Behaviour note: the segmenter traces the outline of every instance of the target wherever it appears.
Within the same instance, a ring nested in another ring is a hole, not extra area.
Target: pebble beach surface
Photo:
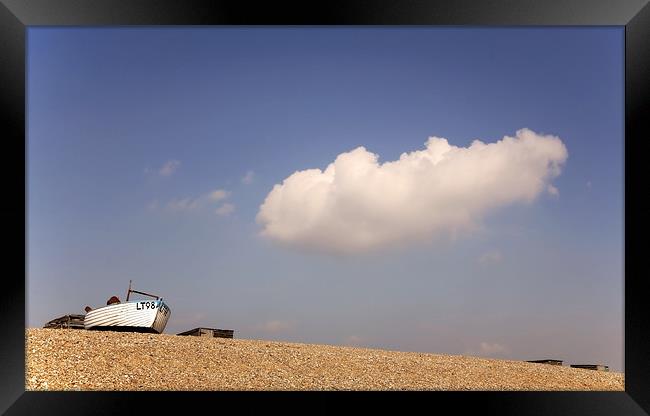
[[[624,377],[622,373],[598,371],[551,365],[463,356],[391,351],[374,349],[255,340],[199,337],[69,329],[30,329],[26,329],[26,390],[275,390],[539,390],[624,391]]]

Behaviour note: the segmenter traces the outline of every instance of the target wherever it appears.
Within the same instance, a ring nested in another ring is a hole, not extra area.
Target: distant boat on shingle
[[[117,296],[112,296],[107,302],[107,306],[94,309],[87,306],[85,309],[87,313],[84,320],[84,327],[88,330],[104,330],[157,333],[162,333],[171,315],[171,310],[161,297],[143,292],[132,290],[130,281],[126,299],[126,302],[122,303]],[[130,293],[136,293],[155,298],[155,300],[144,300],[129,301]]]
[[[594,370],[601,371],[609,371],[609,367],[605,365],[597,364],[576,364],[569,366],[573,368],[578,368]]]
[[[530,360],[526,362],[535,363],[540,363],[554,365],[560,365],[560,367],[563,363],[563,360],[547,359],[543,359],[539,360]]]

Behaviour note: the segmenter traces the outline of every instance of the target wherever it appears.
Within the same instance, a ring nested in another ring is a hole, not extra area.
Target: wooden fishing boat
[[[171,310],[161,297],[143,292],[132,290],[130,281],[127,295],[126,302],[120,302],[116,295],[110,298],[106,306],[95,309],[86,308],[87,313],[84,319],[84,327],[88,330],[102,330],[157,333],[162,333],[171,315]],[[155,300],[129,300],[131,293],[136,293],[154,298]]]

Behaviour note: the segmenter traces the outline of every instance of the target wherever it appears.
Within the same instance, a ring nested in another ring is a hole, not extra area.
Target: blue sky
[[[112,294],[124,298],[130,278],[135,288],[163,295],[173,312],[165,333],[174,333],[200,326],[234,329],[236,337],[345,345],[452,354],[471,354],[513,359],[559,358],[569,363],[602,363],[623,371],[623,28],[259,28],[28,28],[28,225],[27,326],[38,327],[55,317],[104,304]],[[263,226],[255,220],[272,188],[297,171],[325,168],[339,156],[360,146],[379,156],[379,163],[396,160],[404,153],[423,150],[429,136],[445,137],[452,146],[466,148],[476,139],[492,144],[524,128],[559,138],[569,152],[560,174],[551,181],[560,194],[539,193],[532,203],[507,203],[481,217],[479,230],[450,239],[444,237],[345,256],[303,249],[260,236]],[[208,194],[223,189],[225,197],[215,202]]]

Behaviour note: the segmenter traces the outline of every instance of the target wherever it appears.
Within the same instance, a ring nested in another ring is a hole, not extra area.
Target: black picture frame
[[[263,404],[273,406],[273,399],[285,396],[263,392],[227,394],[220,392],[25,392],[25,282],[16,276],[27,276],[26,245],[26,188],[27,184],[25,75],[26,29],[30,26],[186,25],[379,25],[584,26],[625,26],[625,327],[625,392],[416,392],[381,394],[360,392],[354,395],[368,398],[383,407],[396,397],[410,401],[417,396],[439,409],[444,406],[461,412],[471,407],[482,412],[502,414],[569,414],[573,415],[630,414],[650,414],[650,315],[644,308],[644,274],[631,271],[642,270],[640,259],[644,245],[640,237],[646,226],[642,187],[635,193],[634,183],[642,177],[641,146],[650,136],[644,116],[649,116],[650,44],[650,7],[647,0],[576,0],[554,1],[524,0],[463,0],[451,1],[429,0],[392,1],[386,0],[337,0],[289,3],[236,1],[166,0],[119,1],[111,0],[0,0],[0,97],[2,104],[3,143],[9,147],[2,177],[12,198],[3,205],[3,217],[12,232],[5,249],[6,264],[18,265],[18,274],[8,273],[3,282],[0,301],[0,373],[2,377],[0,392],[0,410],[9,414],[35,414],[42,412],[68,414],[108,414],[166,409],[180,399],[183,407],[217,409],[232,402],[241,408],[249,408],[252,396],[263,399]],[[338,409],[329,397],[333,392],[299,394],[319,402],[319,410]],[[24,178],[15,173],[21,166]]]

